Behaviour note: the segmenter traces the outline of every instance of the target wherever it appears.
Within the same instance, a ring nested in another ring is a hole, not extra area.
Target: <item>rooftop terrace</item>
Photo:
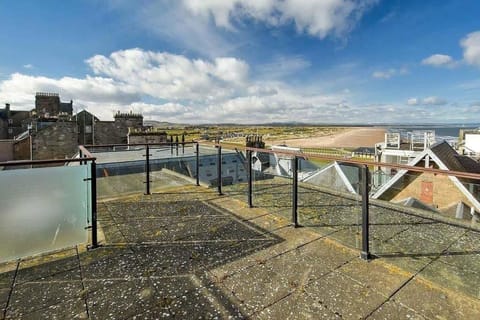
[[[97,213],[99,248],[89,250],[82,244],[33,257],[27,257],[0,264],[0,319],[82,318],[101,319],[215,318],[292,319],[320,318],[379,319],[477,319],[480,314],[480,233],[477,226],[449,220],[424,211],[376,200],[370,201],[370,249],[375,258],[368,261],[359,258],[362,245],[362,200],[359,196],[305,183],[298,183],[298,228],[292,224],[292,178],[275,177],[253,180],[253,208],[248,207],[246,182],[223,186],[221,195],[214,189],[193,185],[192,180],[169,170],[161,170],[152,173],[152,195],[144,195],[138,173],[98,178],[98,194],[103,198],[98,203]]]

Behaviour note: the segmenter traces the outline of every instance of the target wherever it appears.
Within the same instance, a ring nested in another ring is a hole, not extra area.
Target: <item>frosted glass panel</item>
[[[90,201],[87,190],[87,184],[84,180],[88,175],[90,166],[70,166],[0,171],[0,262],[48,251],[54,250],[81,243],[87,242],[87,216],[89,215]]]

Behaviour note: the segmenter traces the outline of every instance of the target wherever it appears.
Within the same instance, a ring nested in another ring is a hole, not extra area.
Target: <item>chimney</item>
[[[11,104],[7,103],[5,104],[5,108],[7,115],[8,119],[10,116],[10,105]]]

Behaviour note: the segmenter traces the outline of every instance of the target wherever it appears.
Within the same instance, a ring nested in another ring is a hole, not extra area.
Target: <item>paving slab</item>
[[[104,235],[103,247],[87,251],[76,248],[19,261],[16,282],[11,291],[17,263],[0,265],[0,306],[10,299],[5,315],[10,318],[40,319],[44,318],[141,319],[172,318],[291,319],[384,318],[431,319],[442,317],[448,319],[475,319],[480,309],[480,298],[476,291],[479,283],[480,233],[372,205],[371,245],[378,258],[368,262],[359,259],[360,230],[358,226],[360,207],[357,200],[306,188],[302,189],[299,209],[309,227],[293,228],[291,224],[291,181],[274,180],[257,182],[254,203],[260,206],[252,209],[238,199],[245,199],[244,195],[230,191],[233,195],[218,196],[215,191],[191,186],[149,196],[135,196],[102,203],[98,212],[100,225]]]
[[[11,295],[9,305],[7,309],[6,318],[12,318],[16,319],[25,317],[29,315],[34,318],[33,314],[65,314],[65,310],[61,311],[62,305],[72,307],[70,311],[72,316],[81,315],[85,310],[85,306],[81,304],[83,287],[81,281],[61,281],[57,282],[43,281],[44,282],[26,283],[15,286]]]
[[[274,303],[289,294],[294,288],[294,284],[286,281],[283,275],[276,273],[271,270],[270,265],[258,264],[249,268],[243,270],[217,282],[217,286],[227,293],[232,300],[237,303],[244,314],[248,316],[256,312],[260,311],[266,306]]]
[[[305,287],[305,291],[322,306],[340,316],[344,319],[361,319],[367,316],[381,304],[385,302],[385,297],[374,290],[354,281],[342,273],[335,271],[320,279],[309,283]]]
[[[470,298],[451,290],[447,290],[430,282],[422,281],[418,279],[414,279],[407,284],[404,288],[393,297],[393,301],[401,304],[415,311],[427,319],[443,318],[444,319],[478,319],[480,314],[480,305],[479,300]]]
[[[413,274],[407,272],[400,268],[383,263],[383,261],[372,261],[368,262],[360,259],[356,259],[350,261],[339,268],[338,271],[343,274],[364,286],[364,287],[372,289],[386,297],[391,295],[410,279]]]
[[[138,275],[142,274],[143,270],[142,266],[130,248],[105,247],[101,247],[94,250],[86,252],[80,255],[80,261],[83,277],[85,279],[96,279],[123,278],[135,277]]]
[[[441,257],[430,264],[418,274],[422,277],[433,282],[440,282],[447,287],[475,298],[480,299],[480,273],[476,272],[480,266],[478,265],[472,269],[462,269],[450,264],[444,264],[442,257]]]
[[[428,319],[413,310],[403,306],[400,304],[392,301],[388,301],[377,309],[375,312],[370,315],[367,319],[383,320],[388,319],[398,319],[419,320],[423,320]]]
[[[286,319],[290,320],[297,319],[342,319],[341,315],[329,310],[328,307],[322,304],[313,297],[305,293],[292,292],[292,293],[272,305],[265,308],[251,317],[253,319]]]
[[[319,235],[306,229],[284,228],[277,230],[274,234],[281,239],[273,243],[268,248],[268,250],[263,250],[254,252],[240,259],[235,260],[224,265],[221,265],[216,268],[209,271],[215,279],[223,279],[231,274],[248,268],[255,265],[264,263],[268,260],[285,253],[293,250],[308,243],[321,238]]]
[[[85,282],[88,308],[91,319],[107,319],[130,318],[139,314],[145,314],[146,310],[160,316],[172,316],[168,308],[170,303],[174,298],[174,292],[169,292],[166,290],[161,294],[155,289],[154,285],[150,279],[130,279],[126,280],[120,279],[101,279],[97,280],[89,280]],[[174,286],[179,286],[180,280],[177,284],[177,279],[162,279],[163,288],[168,288]]]
[[[27,260],[20,261],[18,270],[15,281],[17,285],[27,282],[54,281],[81,280],[79,261],[75,249],[70,249],[50,255]]]

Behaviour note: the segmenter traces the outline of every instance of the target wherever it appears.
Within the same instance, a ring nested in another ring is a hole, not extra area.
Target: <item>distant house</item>
[[[425,205],[439,212],[449,215],[453,215],[457,218],[470,219],[475,216],[475,212],[480,212],[480,181],[472,181],[471,179],[459,178],[452,176],[440,175],[424,172],[417,172],[403,169],[399,171],[386,183],[382,186],[373,194],[373,198],[391,201],[404,204],[413,203]],[[410,162],[409,165],[419,167],[433,168],[453,171],[475,173],[480,173],[480,164],[471,158],[459,154],[445,141],[434,144],[423,151]]]
[[[436,140],[435,135],[435,131],[429,130],[415,130],[410,132],[402,131],[390,131],[386,133],[384,142],[380,142],[375,145],[374,154],[375,152],[375,160],[378,162],[397,164],[408,164],[425,150],[434,144]]]
[[[95,124],[101,121],[95,116],[91,113],[86,110],[83,110],[74,115],[72,119],[77,123],[78,129],[78,145],[90,145],[95,143],[94,134],[95,134],[94,129]]]
[[[459,152],[463,155],[468,155],[476,157],[480,157],[480,129],[461,129],[459,133],[459,139],[458,143],[459,147]]]
[[[37,118],[59,118],[63,116],[72,116],[73,112],[73,101],[67,102],[61,102],[59,94],[53,93],[37,92],[35,96],[35,113]]]
[[[30,111],[10,110],[10,104],[6,103],[4,109],[0,109],[0,139],[12,139],[26,130],[26,125],[25,127],[24,122],[30,118]]]

